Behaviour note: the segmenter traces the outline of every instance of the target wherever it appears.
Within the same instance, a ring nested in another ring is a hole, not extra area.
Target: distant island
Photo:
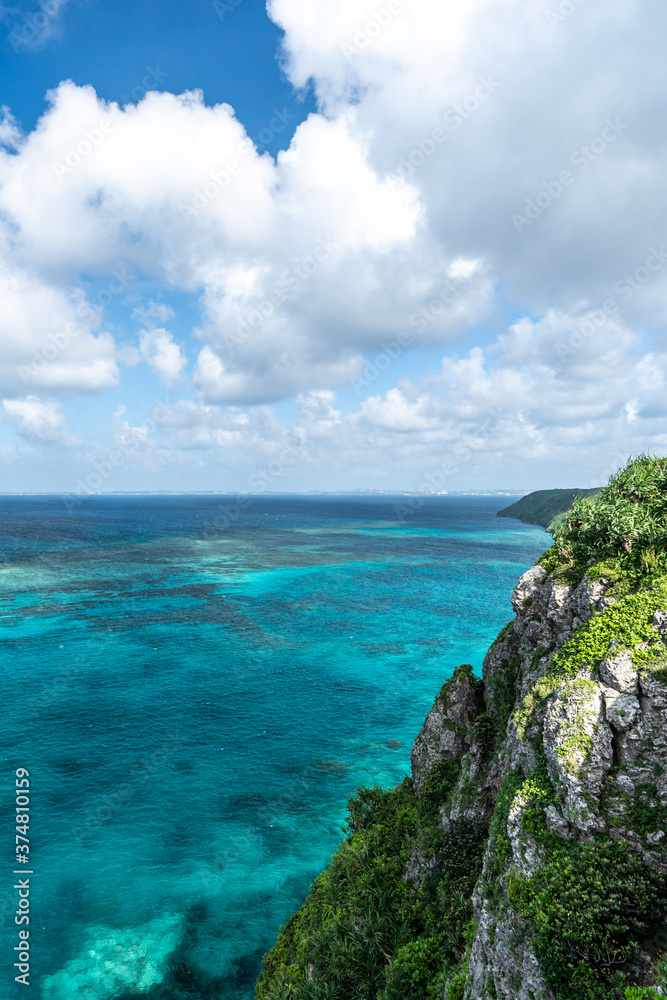
[[[498,516],[518,519],[525,523],[540,525],[551,533],[564,519],[566,514],[570,509],[575,499],[594,496],[599,493],[601,487],[590,489],[563,489],[541,490],[530,493],[511,505],[498,512]]]

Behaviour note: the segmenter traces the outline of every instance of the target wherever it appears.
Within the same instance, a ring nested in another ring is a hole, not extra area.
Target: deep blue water
[[[12,995],[25,996],[10,970],[16,936],[12,840],[14,770],[28,768],[31,782],[31,937],[33,995],[48,1000],[109,1000],[150,991],[166,974],[170,997],[250,999],[261,959],[340,840],[346,799],[361,784],[394,785],[409,769],[409,749],[441,685],[461,661],[480,668],[485,650],[511,614],[509,595],[518,577],[548,545],[542,530],[494,516],[509,500],[501,497],[444,497],[425,500],[411,515],[397,511],[398,498],[252,498],[241,512],[222,497],[88,497],[69,510],[59,497],[0,497],[1,730],[4,775],[4,884],[0,886],[1,960]]]

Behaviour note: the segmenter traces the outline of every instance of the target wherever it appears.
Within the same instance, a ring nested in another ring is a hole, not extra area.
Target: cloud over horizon
[[[93,88],[64,81],[47,95],[47,108],[34,129],[22,135],[7,108],[0,134],[0,384],[8,427],[35,448],[67,443],[71,480],[85,451],[111,448],[116,406],[130,404],[142,379],[146,400],[164,400],[141,447],[150,453],[156,488],[224,479],[231,489],[242,489],[275,452],[295,455],[271,488],[418,487],[427,472],[450,465],[443,488],[572,485],[589,474],[603,476],[630,451],[667,448],[665,417],[667,253],[663,180],[667,166],[660,43],[667,26],[667,11],[654,0],[611,0],[603,9],[587,0],[566,16],[552,0],[456,3],[439,0],[401,0],[385,9],[364,0],[269,0],[268,13],[284,31],[284,66],[295,88],[314,87],[319,109],[298,125],[288,148],[273,157],[254,146],[232,106],[206,104],[202,92],[153,91],[125,107],[102,99]],[[100,426],[59,424],[59,402],[113,399]],[[130,456],[109,488],[147,488],[145,464]],[[4,448],[4,463],[19,484],[23,452],[17,443],[15,462]],[[291,113],[277,106],[265,127],[276,132]]]

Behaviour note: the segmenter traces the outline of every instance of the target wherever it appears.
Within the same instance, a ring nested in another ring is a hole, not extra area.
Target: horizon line
[[[22,496],[71,497],[75,496],[81,499],[87,497],[132,496],[228,496],[232,497],[243,496],[261,497],[278,496],[421,496],[434,497],[475,495],[480,496],[522,496],[538,491],[529,489],[466,489],[443,491],[422,491],[399,489],[377,490],[351,489],[349,490],[267,491],[258,492],[235,490],[151,490],[115,491],[76,493],[63,491],[0,491],[0,497]]]

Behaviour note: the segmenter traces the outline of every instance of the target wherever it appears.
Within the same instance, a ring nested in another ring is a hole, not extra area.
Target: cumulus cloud
[[[514,474],[510,451],[553,471],[587,440],[596,454],[663,444],[667,254],[662,242],[667,220],[662,182],[667,168],[667,139],[661,126],[666,8],[655,0],[611,0],[602,8],[589,2],[554,20],[554,0],[470,0],[402,0],[390,8],[367,0],[268,0],[269,15],[284,29],[284,65],[295,87],[313,86],[319,104],[276,158],[257,152],[230,105],[206,106],[201,93],[151,93],[124,108],[101,100],[92,88],[63,83],[48,95],[49,106],[33,131],[22,137],[8,112],[0,128],[0,291],[7,305],[0,317],[1,386],[6,397],[102,392],[120,381],[119,363],[152,365],[167,386],[186,385],[187,354],[169,331],[175,309],[158,293],[144,305],[136,289],[129,304],[141,326],[138,348],[127,348],[122,323],[111,324],[103,308],[128,288],[111,273],[137,273],[165,293],[184,293],[199,304],[191,338],[193,400],[180,401],[159,426],[175,449],[243,451],[264,462],[267,447],[300,446],[301,461],[340,470],[347,463],[380,478],[388,468],[418,469],[436,461],[438,449],[482,456],[490,478]],[[408,352],[417,348],[441,360],[438,369],[401,379]],[[365,360],[381,355],[393,361],[380,392],[366,375]],[[349,381],[368,390],[351,411],[335,395]],[[93,304],[83,276],[119,286]],[[292,423],[279,423],[268,404],[296,399]]]
[[[3,400],[4,417],[13,425],[20,436],[31,443],[66,446],[71,447],[82,443],[78,438],[67,433],[65,418],[57,402],[41,400],[33,395],[21,400]]]
[[[175,312],[172,307],[162,302],[157,302],[151,299],[146,305],[140,305],[134,308],[132,312],[132,318],[140,320],[143,324],[160,323],[166,323],[175,318]]]
[[[21,132],[17,122],[7,106],[0,106],[0,145],[10,149],[17,149],[21,136]]]
[[[170,386],[181,379],[187,360],[181,350],[180,346],[173,341],[172,334],[163,328],[140,331],[139,339],[141,356],[158,374],[165,385]]]
[[[65,83],[50,95],[51,107],[16,155],[0,158],[0,207],[14,225],[12,252],[46,279],[67,286],[85,267],[104,275],[117,263],[202,295],[203,313],[198,335],[209,348],[200,358],[198,383],[211,402],[257,402],[286,397],[296,391],[343,383],[359,368],[362,350],[376,347],[387,334],[408,326],[415,308],[440,294],[452,261],[430,237],[416,191],[400,177],[386,177],[369,163],[370,134],[359,129],[352,111],[334,120],[314,114],[298,128],[291,145],[276,161],[256,152],[229,106],[205,107],[200,94],[149,94],[136,106],[104,105],[91,90]],[[457,301],[429,329],[429,336],[455,337],[465,322],[489,308],[488,274],[462,278]],[[218,360],[216,379],[202,371],[213,354]]]
[[[76,289],[63,288],[45,279],[33,269],[20,265],[12,254],[11,243],[0,221],[0,299],[2,303],[0,314],[0,391],[21,396],[31,389],[60,394],[103,392],[117,384],[119,374],[113,338],[108,332],[95,330],[99,325],[99,314]]]
[[[270,0],[270,14],[285,31],[286,65],[296,86],[311,81],[327,114],[340,115],[353,100],[358,128],[374,130],[370,161],[380,169],[399,172],[419,191],[421,205],[441,247],[455,247],[468,256],[483,254],[508,290],[541,311],[555,305],[567,308],[583,294],[593,302],[606,297],[627,269],[634,270],[665,230],[665,208],[658,191],[667,153],[665,141],[656,137],[655,75],[662,74],[658,43],[667,23],[667,11],[655,2],[612,0],[603,10],[587,3],[554,23],[552,0],[511,0],[501,6],[489,0],[460,4],[446,0],[404,0],[392,18],[381,14],[382,5],[356,0],[333,5],[324,0],[313,0],[306,13],[300,0]],[[511,216],[525,213],[529,201],[532,220],[517,233]],[[654,301],[665,295],[664,273],[652,287]],[[610,72],[614,53],[624,53],[623,72]],[[630,305],[639,313],[652,307],[646,297]],[[571,182],[558,186],[561,172],[570,172]],[[630,51],[625,42],[630,26],[634,41]]]

